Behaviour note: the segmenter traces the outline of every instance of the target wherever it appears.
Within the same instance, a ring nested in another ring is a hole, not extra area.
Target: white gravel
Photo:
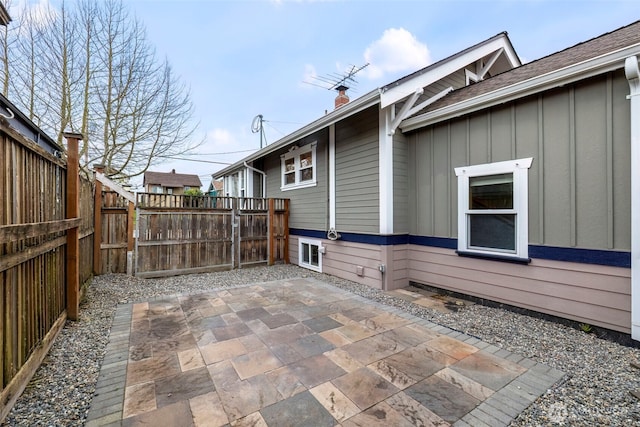
[[[478,305],[469,305],[456,312],[443,313],[412,304],[374,289],[348,281],[289,265],[245,269],[226,272],[183,276],[163,279],[139,279],[123,275],[107,275],[95,277],[81,306],[79,321],[67,323],[53,345],[49,354],[3,424],[9,426],[80,426],[84,424],[91,402],[117,304],[144,300],[152,297],[296,277],[313,277],[379,302],[401,308],[415,315],[479,338],[490,343],[566,372],[568,376],[534,403],[513,422],[512,426],[640,426],[640,401],[631,395],[631,391],[640,390],[640,371],[630,366],[640,360],[640,350],[615,343],[567,326],[501,309]]]

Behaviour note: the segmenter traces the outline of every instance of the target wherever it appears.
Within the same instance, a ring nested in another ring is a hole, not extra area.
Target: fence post
[[[275,209],[275,200],[271,197],[268,201],[268,265],[270,266],[274,264],[275,242],[275,229],[274,225]]]
[[[94,209],[94,231],[93,254],[94,275],[98,275],[102,274],[101,255],[102,231],[102,207],[103,203],[102,198],[102,192],[103,186],[102,182],[96,179],[95,182]],[[104,165],[96,164],[94,167],[96,173],[104,173]]]
[[[66,299],[67,317],[71,320],[77,320],[79,312],[79,227],[75,226],[67,231],[67,249],[66,264],[67,274]],[[79,170],[78,147],[79,140],[82,140],[82,135],[77,133],[69,133],[65,132],[64,136],[67,140],[67,145],[66,210],[66,218],[71,219],[78,218],[79,214]]]
[[[133,275],[134,271],[134,263],[137,262],[136,258],[134,255],[134,238],[135,240],[134,231],[135,209],[135,204],[129,200],[128,206],[127,225],[127,275]]]
[[[290,261],[289,258],[289,221],[290,203],[290,199],[285,199],[284,204],[284,210],[285,208],[283,224],[284,244],[284,263],[288,265]]]

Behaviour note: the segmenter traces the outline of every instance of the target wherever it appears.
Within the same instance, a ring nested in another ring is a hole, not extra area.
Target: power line
[[[159,156],[157,157],[186,161],[194,162],[209,163],[214,164],[231,165],[232,163],[227,162],[223,162],[207,160],[192,159],[179,157],[175,156]]]
[[[268,122],[265,121],[270,128],[271,128],[282,135],[285,135],[285,133],[276,128],[272,125],[270,124],[272,123]]]
[[[247,150],[232,151],[228,152],[208,153],[192,153],[194,154],[187,153],[184,155],[192,155],[196,156],[209,155],[222,155],[235,154],[249,152],[253,152],[257,150],[253,149],[245,149]]]
[[[287,124],[300,125],[304,125],[305,123],[294,122],[280,121],[269,120],[268,122],[275,123]]]

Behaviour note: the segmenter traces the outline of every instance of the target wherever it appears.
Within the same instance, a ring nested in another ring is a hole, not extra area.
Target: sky
[[[183,156],[186,160],[168,160],[151,167],[154,171],[198,174],[206,191],[211,181],[211,174],[260,148],[260,133],[252,133],[252,122],[257,115],[263,115],[264,144],[270,144],[333,110],[336,92],[325,87],[324,79],[332,79],[369,64],[355,74],[356,83],[347,93],[353,100],[413,72],[502,32],[506,32],[524,64],[626,25],[640,19],[640,0],[551,0],[444,1],[432,0],[395,1],[369,0],[123,0],[137,19],[146,27],[148,41],[153,45],[159,58],[168,60],[177,76],[189,87],[198,126],[193,142],[203,142],[193,155]]]

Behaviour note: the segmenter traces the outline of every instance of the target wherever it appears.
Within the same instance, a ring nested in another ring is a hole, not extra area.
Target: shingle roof
[[[561,69],[640,42],[640,20],[626,26],[565,49],[508,71],[502,73],[477,83],[459,89],[452,92],[445,97],[419,112],[418,115],[430,111],[434,111],[461,101],[468,99],[539,76]]]
[[[187,174],[175,173],[174,169],[173,171],[168,173],[160,172],[148,171],[144,173],[143,185],[160,185],[164,187],[169,187],[174,188],[187,186],[192,187],[201,187],[202,185],[201,181],[197,175],[191,174]]]
[[[220,191],[224,189],[224,182],[220,180],[216,180],[212,181],[213,188],[218,191]]]

